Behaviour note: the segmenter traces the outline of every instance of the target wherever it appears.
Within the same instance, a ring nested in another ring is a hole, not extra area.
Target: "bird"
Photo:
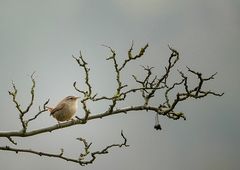
[[[46,107],[50,113],[50,116],[53,116],[58,122],[58,123],[66,121],[72,120],[74,115],[76,112],[78,108],[78,104],[77,99],[78,101],[79,97],[73,96],[67,96],[57,104],[55,108],[53,108],[46,106]]]

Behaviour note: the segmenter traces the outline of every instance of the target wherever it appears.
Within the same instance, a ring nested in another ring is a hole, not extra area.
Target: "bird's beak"
[[[77,96],[76,95],[75,99],[79,99],[81,97]]]

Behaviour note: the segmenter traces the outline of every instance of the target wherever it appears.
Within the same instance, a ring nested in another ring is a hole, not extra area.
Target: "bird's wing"
[[[65,105],[65,103],[59,103],[56,107],[51,110],[50,115],[52,115],[56,112],[62,109],[63,109],[63,108]]]

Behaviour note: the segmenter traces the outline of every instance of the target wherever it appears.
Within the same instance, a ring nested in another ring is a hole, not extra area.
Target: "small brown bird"
[[[65,97],[63,100],[59,102],[55,108],[47,107],[50,112],[50,116],[52,116],[59,122],[67,121],[72,119],[72,118],[76,112],[78,107],[78,104],[77,99],[79,99],[79,97],[71,96],[67,96],[69,97]]]

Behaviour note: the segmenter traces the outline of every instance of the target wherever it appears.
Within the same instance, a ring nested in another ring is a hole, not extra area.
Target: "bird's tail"
[[[50,113],[50,117],[52,114],[52,112],[53,108],[46,106],[46,107]]]

